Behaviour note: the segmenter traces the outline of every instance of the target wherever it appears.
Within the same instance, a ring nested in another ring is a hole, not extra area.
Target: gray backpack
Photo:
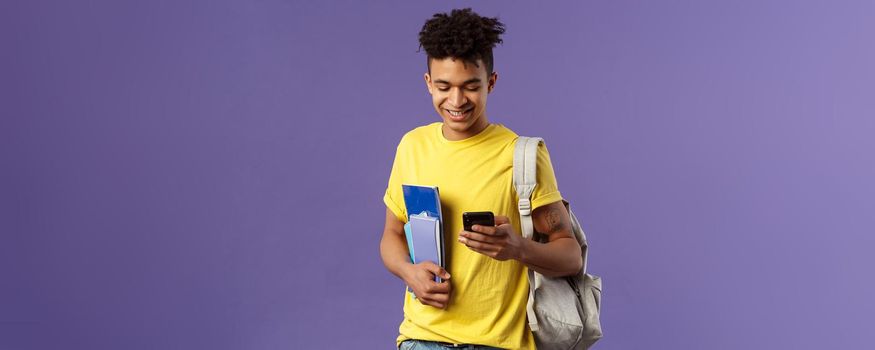
[[[538,349],[550,350],[555,349],[587,349],[603,336],[599,319],[601,292],[601,278],[586,273],[587,257],[587,242],[578,220],[570,209],[568,202],[564,202],[570,216],[575,237],[581,246],[583,262],[583,269],[576,275],[567,277],[549,278],[529,269],[528,276],[530,289],[527,307],[527,319]],[[537,147],[543,140],[539,138],[519,137],[515,147],[513,170],[513,182],[519,198],[518,206],[520,215],[522,234],[527,239],[533,238],[534,230],[531,214],[531,195],[537,184]],[[546,236],[537,237],[533,239],[543,242]]]

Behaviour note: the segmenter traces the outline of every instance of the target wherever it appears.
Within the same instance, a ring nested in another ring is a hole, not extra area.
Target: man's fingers
[[[447,303],[449,299],[449,293],[434,293],[429,295],[429,300],[435,302],[443,304]]]
[[[468,248],[480,253],[485,254],[489,252],[495,251],[498,247],[494,245],[487,243],[480,242],[471,240],[469,240],[464,243]]]
[[[449,297],[451,288],[449,282],[445,282],[441,283],[434,283],[427,288],[418,298],[422,304],[428,305],[442,309],[446,307],[449,301]]]
[[[485,243],[477,241],[473,240],[463,239],[461,240],[460,241],[468,247],[471,248],[478,249]]]
[[[488,243],[492,243],[496,242],[496,237],[485,234],[475,232],[471,232],[468,231],[464,232],[462,237],[467,239],[470,240]]]
[[[485,234],[491,235],[495,233],[496,230],[494,226],[476,225],[471,226],[472,231],[467,231],[470,232]]]
[[[447,282],[444,282],[440,283],[436,283],[431,286],[428,291],[429,293],[444,294],[449,294],[451,290],[451,285]]]
[[[434,263],[429,261],[421,263],[426,269],[442,279],[450,279],[450,275],[446,270]]]
[[[499,236],[504,235],[507,233],[498,226],[493,226],[473,225],[471,230],[475,233],[479,233],[492,236]],[[508,225],[506,222],[500,225]],[[471,231],[466,231],[469,232]]]
[[[417,298],[422,304],[434,307],[443,309],[446,305],[446,303],[442,303],[438,301],[432,299],[426,296],[422,296]]]

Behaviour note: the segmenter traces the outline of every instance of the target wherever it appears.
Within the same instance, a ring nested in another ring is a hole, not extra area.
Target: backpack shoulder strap
[[[543,140],[536,137],[532,138],[520,136],[516,142],[513,163],[513,181],[518,197],[518,207],[522,234],[526,240],[533,236],[534,230],[532,217],[531,196],[537,184],[537,148]],[[539,283],[538,277],[533,270],[527,269],[529,292],[527,303],[527,320],[531,331],[535,332],[539,330],[538,320],[534,311],[534,291]]]
[[[537,184],[537,148],[543,139],[535,137],[526,137],[520,136],[516,142],[515,147],[513,165],[513,183],[518,196],[518,209],[520,214],[522,235],[528,240],[532,237],[534,230],[531,214],[532,209],[531,204],[531,196]]]

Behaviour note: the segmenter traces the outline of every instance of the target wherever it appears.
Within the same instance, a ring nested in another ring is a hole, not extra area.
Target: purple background
[[[426,17],[468,3],[223,1],[11,1],[0,2],[0,326],[0,349],[231,349],[392,348],[401,316],[403,284],[383,268],[378,250],[385,211],[381,201],[397,141],[410,128],[437,120],[423,82],[424,60],[415,36]],[[575,207],[591,240],[590,270],[604,278],[603,325],[607,334],[599,349],[867,349],[873,323],[872,247],[875,242],[875,156],[875,3],[868,1],[589,1],[528,4],[477,2],[474,10],[503,19],[509,30],[495,53],[499,81],[488,107],[490,120],[548,141],[562,193]]]

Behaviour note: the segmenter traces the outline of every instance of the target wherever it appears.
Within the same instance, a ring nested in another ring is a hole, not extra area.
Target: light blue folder
[[[411,260],[414,264],[426,261],[431,261],[441,266],[440,261],[442,256],[438,242],[441,238],[439,221],[437,218],[429,217],[425,212],[420,215],[411,215],[409,222],[404,225],[405,234]],[[417,298],[409,288],[408,288],[413,298]],[[440,278],[436,276],[435,281],[440,283]],[[415,255],[417,251],[422,252],[420,256]]]
[[[421,215],[410,215],[410,224],[412,240],[412,250],[414,253],[413,263],[418,263],[430,261],[439,266],[443,266],[442,262],[440,241],[441,237],[440,230],[440,224],[437,218]],[[440,281],[437,277],[435,281]]]
[[[415,253],[413,243],[413,238],[410,225],[410,221],[404,225],[405,234],[411,262],[415,262]]]

